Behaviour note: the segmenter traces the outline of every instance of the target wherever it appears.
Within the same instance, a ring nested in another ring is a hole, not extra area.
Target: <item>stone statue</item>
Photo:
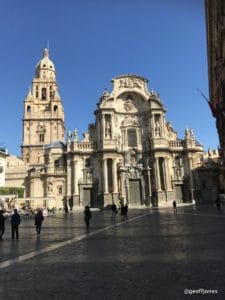
[[[158,120],[157,120],[155,124],[155,136],[160,136],[160,124]]]
[[[111,138],[111,124],[109,120],[107,120],[105,126],[105,137],[107,138]]]
[[[52,192],[52,183],[50,181],[48,184],[48,192]]]
[[[181,178],[181,169],[180,168],[176,168],[176,177],[177,179]]]
[[[92,181],[92,176],[91,172],[87,172],[86,175],[86,182],[89,183]]]
[[[74,129],[74,141],[78,141],[78,137],[79,139],[78,134],[78,130],[76,129]]]
[[[69,130],[67,134],[67,138],[70,143],[72,140],[72,134],[70,130]]]

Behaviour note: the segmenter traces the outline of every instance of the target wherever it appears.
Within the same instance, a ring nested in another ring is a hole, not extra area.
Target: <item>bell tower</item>
[[[23,130],[23,139],[21,148],[22,150],[22,158],[27,164],[34,165],[44,164],[43,149],[45,145],[55,141],[64,141],[64,132],[65,128],[64,123],[64,112],[61,99],[58,93],[58,88],[56,80],[56,75],[54,63],[49,58],[49,53],[48,49],[43,49],[43,58],[36,64],[35,75],[32,81],[32,85],[24,101]]]

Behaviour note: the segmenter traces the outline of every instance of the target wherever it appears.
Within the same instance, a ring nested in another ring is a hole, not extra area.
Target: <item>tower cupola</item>
[[[36,78],[51,79],[55,79],[55,68],[54,64],[49,58],[49,51],[46,47],[43,51],[43,58],[37,63],[35,72],[35,76]]]

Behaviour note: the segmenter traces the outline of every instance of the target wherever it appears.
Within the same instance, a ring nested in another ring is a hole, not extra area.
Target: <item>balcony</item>
[[[97,148],[95,143],[89,142],[75,142],[71,144],[70,149],[70,150],[74,151],[91,152]]]
[[[177,141],[169,141],[169,147],[173,149],[180,149],[185,147],[185,145],[184,141],[180,140],[175,140]]]
[[[66,173],[66,167],[55,167],[54,169],[54,173],[57,174],[61,174]]]

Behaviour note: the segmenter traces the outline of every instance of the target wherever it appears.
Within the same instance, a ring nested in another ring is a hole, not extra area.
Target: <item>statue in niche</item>
[[[180,168],[176,168],[176,171],[175,169],[176,174],[174,175],[176,175],[176,179],[182,178],[181,177],[181,169]]]
[[[91,172],[87,171],[89,172],[86,172],[86,182],[89,183],[92,181],[92,176]]]
[[[50,181],[48,184],[48,192],[52,192],[52,183]]]
[[[107,138],[111,138],[111,122],[108,120],[107,119],[105,126],[105,137]]]
[[[134,108],[131,100],[132,99],[128,99],[124,104],[124,108],[126,111],[130,111]]]
[[[155,136],[158,136],[159,138],[160,134],[160,124],[158,120],[157,120],[155,124]]]

